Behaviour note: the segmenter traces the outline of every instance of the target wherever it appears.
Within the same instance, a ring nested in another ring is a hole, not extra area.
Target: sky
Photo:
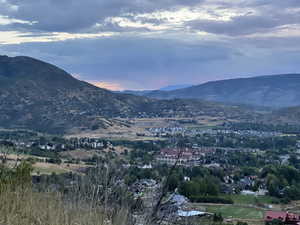
[[[293,73],[300,73],[300,0],[40,0],[0,0],[0,55],[6,55],[13,56],[24,55],[40,59],[56,65],[64,69],[77,78],[111,90],[121,90],[130,89],[134,90],[155,89],[170,85],[183,84],[190,84],[194,85],[213,80],[276,74]]]

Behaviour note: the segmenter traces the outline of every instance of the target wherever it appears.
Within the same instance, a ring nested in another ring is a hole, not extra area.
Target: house
[[[220,167],[222,166],[218,163],[212,163],[208,164],[202,166],[204,167],[214,169],[222,168]]]
[[[259,189],[259,190],[255,192],[248,190],[242,190],[241,193],[242,195],[246,195],[259,196],[265,196],[268,192],[267,190],[263,189]]]
[[[268,190],[264,189],[259,189],[256,193],[257,196],[264,196],[268,194]]]
[[[280,155],[279,157],[281,161],[281,164],[288,164],[289,162],[290,156],[288,155]]]
[[[186,148],[181,149],[179,148],[175,148],[173,149],[169,148],[167,149],[163,149],[161,150],[159,155],[156,158],[157,161],[164,163],[174,165],[172,164],[178,163],[178,165],[193,165],[197,163],[201,156],[198,152],[192,149]]]
[[[300,225],[300,215],[295,214],[287,212],[268,211],[267,211],[265,214],[265,218],[264,219],[266,223],[266,224],[270,224],[272,221],[277,220],[282,221],[284,224],[289,225]]]
[[[56,148],[56,146],[52,144],[49,144],[49,143],[45,145],[39,145],[39,148],[42,150],[55,150]]]
[[[142,166],[138,166],[138,168],[143,169],[152,169],[152,167],[153,169],[152,164],[150,164],[146,165],[148,164]]]
[[[193,217],[198,216],[196,217],[208,215],[206,212],[197,211],[193,210],[188,211],[178,210],[177,213],[178,216],[181,217]]]
[[[238,182],[238,183],[241,189],[248,190],[252,188],[250,187],[253,187],[255,183],[255,179],[257,178],[251,176],[247,176],[243,178]]]
[[[265,214],[265,219],[264,219],[266,223],[270,222],[269,223],[275,220],[279,220],[283,222],[287,219],[286,218],[287,213],[285,212],[268,211],[267,211]]]
[[[184,181],[188,181],[187,182],[191,180],[191,178],[187,176],[184,176]]]
[[[176,194],[172,194],[169,199],[168,201],[169,201],[173,204],[179,207],[180,208],[189,202],[189,199],[182,195]]]
[[[257,193],[249,190],[242,190],[241,193],[241,195],[250,195],[255,196],[256,194]]]

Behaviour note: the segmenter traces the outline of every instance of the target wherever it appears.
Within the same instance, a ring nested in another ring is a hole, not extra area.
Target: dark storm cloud
[[[300,24],[300,15],[295,15],[291,16],[284,14],[279,14],[275,15],[270,15],[266,16],[266,15],[261,16],[253,15],[238,16],[234,17],[229,21],[223,21],[201,20],[197,20],[189,22],[185,25],[187,25],[194,29],[209,32],[207,33],[221,34],[232,35],[230,36],[251,34],[261,32],[267,32],[271,30],[280,26],[291,24]]]
[[[253,43],[244,39],[238,39],[232,43],[213,42],[189,43],[180,41],[165,39],[156,39],[124,37],[117,37],[113,38],[87,39],[68,40],[61,42],[39,43],[30,43],[15,45],[2,45],[0,54],[12,53],[16,55],[27,55],[41,59],[55,64],[65,69],[73,74],[80,74],[81,79],[95,81],[115,81],[125,88],[129,88],[150,89],[172,83],[187,83],[197,84],[205,81],[219,79],[248,76],[253,76],[270,74],[300,72],[298,66],[300,62],[300,51],[296,48],[287,50],[283,49],[279,49],[274,46],[270,48],[261,40],[255,40],[261,44],[253,47]],[[242,45],[251,47],[241,48]],[[280,40],[274,40],[275,43]]]
[[[240,6],[266,6],[270,7],[283,9],[284,8],[289,8],[300,7],[300,1],[298,0],[254,0],[248,1],[250,0],[243,0],[245,1],[241,1]]]
[[[234,17],[229,21],[197,20],[186,23],[191,29],[205,31],[209,33],[231,35],[229,36],[244,35],[251,34],[261,32],[268,32],[274,29],[285,25],[300,24],[300,14],[278,13],[273,12],[272,14],[254,15],[249,14],[242,16],[238,16]]]
[[[158,25],[165,21],[159,19],[147,18],[138,16],[139,13],[153,12],[159,10],[171,10],[177,7],[190,6],[194,6],[202,4],[210,4],[209,0],[136,0],[86,0],[82,1],[76,0],[45,0],[41,1],[31,0],[7,0],[0,7],[0,14],[16,19],[34,22],[33,24],[24,24],[16,23],[0,28],[0,29],[36,32],[81,32],[90,33],[108,31],[126,32],[127,31],[148,31],[147,28],[141,28],[121,27],[118,23],[107,19],[111,17],[122,16],[136,22],[153,24]],[[187,23],[186,25],[193,30],[200,30],[215,34],[236,35],[242,35],[270,31],[284,25],[295,24],[300,24],[300,13],[290,11],[300,7],[300,0],[242,0],[230,2],[221,0],[217,2],[217,7],[225,9],[251,7],[259,13],[251,14],[252,13],[234,17],[229,21],[196,20]],[[17,6],[14,10],[11,6]],[[94,26],[97,24],[101,24],[101,26]]]
[[[126,14],[131,14],[151,12],[158,10],[168,9],[172,9],[179,6],[193,6],[198,4],[203,0],[187,0],[183,1],[179,0],[86,0],[82,1],[78,0],[44,0],[40,1],[32,0],[7,0],[7,2],[18,7],[18,9],[13,11],[9,10],[4,6],[0,7],[7,9],[2,9],[2,13],[13,18],[29,21],[37,22],[32,25],[21,25],[29,29],[33,29],[54,32],[79,32],[82,30],[87,29],[98,23],[102,23],[106,18],[125,15]]]
[[[263,18],[265,17],[246,15],[248,16],[238,16],[234,18],[230,21],[222,21],[202,20],[198,20],[187,23],[187,25],[194,29],[208,32],[209,33],[221,34],[232,35],[232,36],[237,35],[241,35],[255,33],[264,30],[273,28],[281,24],[281,21],[276,18]]]
[[[62,42],[38,43],[29,43],[17,45],[5,45],[2,49],[2,54],[12,52],[17,55],[28,55],[42,59],[51,62],[64,68],[74,74],[81,74],[85,80],[96,80],[100,81],[115,80],[122,82],[130,81],[136,83],[141,88],[150,88],[160,83],[161,80],[180,81],[184,78],[190,79],[201,74],[201,66],[213,63],[230,60],[232,58],[241,56],[240,52],[216,43],[209,43],[195,44],[172,40],[162,39],[134,38],[122,38],[109,38],[78,40],[70,40]]]
[[[186,24],[190,29],[194,30],[198,30],[205,31],[209,33],[229,35],[232,36],[253,34],[254,33],[264,32],[264,33],[276,30],[282,26],[300,24],[300,0],[258,0],[248,1],[245,0],[243,1],[228,3],[219,2],[219,7],[223,9],[229,8],[228,9],[237,7],[243,9],[251,7],[250,11],[240,16],[233,16],[230,20],[226,21],[220,20],[221,21],[213,20],[204,20],[200,19],[188,22]]]

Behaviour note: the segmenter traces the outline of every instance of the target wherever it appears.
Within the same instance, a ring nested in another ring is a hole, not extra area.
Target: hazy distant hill
[[[193,86],[188,84],[187,84],[184,84],[180,85],[170,85],[159,89],[159,90],[164,91],[170,91],[186,88]]]
[[[233,106],[226,106],[219,104],[204,101],[176,100],[157,100],[126,94],[114,93],[94,86],[76,79],[64,71],[50,64],[28,57],[16,57],[12,58],[5,56],[0,56],[0,127],[11,128],[27,128],[41,131],[62,133],[71,129],[80,127],[93,129],[107,125],[103,122],[103,118],[124,117],[144,117],[188,116],[203,115],[238,116],[247,114],[247,111]]]
[[[123,91],[115,91],[115,93],[128,94],[139,96],[145,96],[153,91],[154,90],[139,90],[141,91],[137,90],[125,90]]]
[[[138,91],[134,90],[125,90],[117,93],[131,94],[139,96],[146,96],[151,93],[156,91],[157,90],[136,90]],[[193,85],[183,84],[181,85],[172,85],[164,87],[163,87],[157,91],[170,91],[171,91],[185,88],[190,87]]]
[[[154,91],[146,94],[146,96],[153,98],[165,99],[180,98],[186,99],[191,98],[228,103],[238,103],[263,106],[276,107],[287,107],[300,105],[300,74],[288,74],[284,75],[277,75],[235,79],[216,81],[210,82],[203,84],[173,91]]]

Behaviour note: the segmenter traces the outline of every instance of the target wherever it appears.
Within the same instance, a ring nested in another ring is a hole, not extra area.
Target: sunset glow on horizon
[[[100,88],[101,88],[113,91],[120,91],[124,90],[120,84],[116,83],[109,82],[93,81],[86,81],[89,83]]]

